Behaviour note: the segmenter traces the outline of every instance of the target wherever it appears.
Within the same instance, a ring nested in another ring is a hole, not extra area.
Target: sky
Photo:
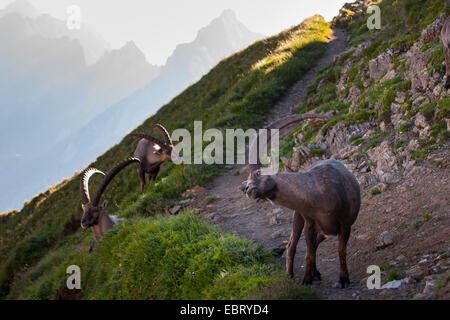
[[[220,15],[223,10],[230,9],[234,10],[239,20],[252,31],[269,36],[276,34],[285,29],[298,24],[304,19],[315,14],[321,14],[328,22],[334,17],[346,1],[341,0],[238,0],[144,0],[30,0],[28,1],[40,11],[61,19],[67,19],[66,9],[71,5],[77,5],[81,10],[81,22],[87,24],[105,39],[113,49],[119,48],[132,39],[144,53],[148,61],[153,64],[161,65],[165,64],[167,58],[173,51],[177,44],[193,41],[198,30]],[[0,0],[1,9],[14,0]]]

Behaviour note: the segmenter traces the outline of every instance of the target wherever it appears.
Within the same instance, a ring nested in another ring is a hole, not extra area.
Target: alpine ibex
[[[84,229],[91,227],[93,228],[94,240],[89,249],[89,253],[95,247],[102,236],[116,224],[121,220],[113,216],[108,215],[106,211],[107,201],[105,200],[100,206],[99,203],[100,199],[106,188],[113,178],[123,169],[131,163],[138,163],[141,161],[136,158],[130,158],[115,166],[107,175],[100,171],[94,168],[87,169],[83,173],[80,180],[80,188],[81,194],[83,215],[81,221],[81,227]],[[93,198],[91,201],[90,197],[88,184],[90,179],[95,173],[99,173],[105,176],[97,188]]]
[[[445,59],[446,71],[446,80],[444,86],[446,89],[450,88],[450,15],[446,20],[442,28],[441,33],[441,40],[443,44],[444,50]],[[448,7],[450,7],[450,4],[448,4]]]
[[[360,207],[360,188],[357,179],[344,165],[335,160],[327,160],[321,161],[308,170],[300,173],[292,173],[284,172],[271,175],[262,175],[259,154],[257,163],[249,165],[250,173],[248,178],[241,187],[248,197],[255,199],[269,200],[277,204],[294,210],[293,230],[287,245],[286,267],[288,276],[293,277],[293,262],[298,241],[304,226],[307,248],[305,273],[303,279],[303,284],[311,284],[313,279],[320,280],[321,276],[316,266],[316,250],[321,241],[325,240],[325,235],[338,236],[338,250],[340,262],[340,283],[343,288],[350,283],[346,260],[346,246],[351,232],[351,228],[357,217]],[[269,128],[281,129],[305,119],[317,116],[305,114],[289,116],[270,125]],[[255,141],[252,145],[251,152],[255,152]],[[257,146],[259,140],[255,138]]]
[[[154,127],[160,131],[164,138],[164,143],[158,139],[146,134],[140,133],[133,133],[130,135],[143,138],[139,141],[133,156],[141,160],[137,167],[141,189],[143,192],[146,183],[145,174],[147,173],[149,177],[149,182],[155,179],[160,169],[161,164],[166,161],[171,162],[172,160],[171,155],[173,147],[172,141],[166,129],[161,124],[156,124]]]

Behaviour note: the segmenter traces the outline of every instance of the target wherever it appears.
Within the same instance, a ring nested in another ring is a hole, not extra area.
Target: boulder
[[[395,182],[395,173],[398,169],[397,159],[389,145],[389,141],[383,141],[380,145],[368,151],[367,154],[371,161],[371,171],[375,173],[381,182],[388,183]]]
[[[376,58],[369,61],[369,70],[370,76],[372,79],[379,80],[386,72],[392,68],[393,64],[393,52],[390,48],[388,50],[381,54],[377,57]]]

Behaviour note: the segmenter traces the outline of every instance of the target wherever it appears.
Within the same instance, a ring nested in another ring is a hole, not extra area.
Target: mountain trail
[[[444,148],[439,155],[442,159],[446,159],[439,168],[425,166],[403,181],[390,187],[379,195],[368,195],[363,198],[359,216],[352,228],[352,232],[347,248],[347,259],[351,283],[348,288],[342,289],[338,285],[339,271],[339,262],[337,254],[337,240],[332,237],[327,239],[319,246],[317,254],[317,266],[322,275],[322,281],[313,283],[312,287],[322,299],[407,299],[422,291],[424,282],[410,280],[409,284],[398,289],[370,290],[366,287],[367,267],[371,265],[389,265],[389,270],[382,272],[382,279],[386,279],[389,271],[395,270],[403,274],[420,273],[425,277],[432,268],[447,270],[450,259],[446,259],[442,253],[449,250],[445,239],[450,238],[450,217],[447,209],[449,204],[447,196],[450,192],[449,150]],[[259,202],[246,198],[239,187],[249,174],[246,166],[228,166],[228,171],[216,178],[205,187],[206,191],[197,197],[191,205],[197,209],[202,216],[225,231],[248,239],[257,244],[264,245],[266,250],[274,252],[281,267],[285,264],[285,247],[291,234],[293,215],[292,211],[266,202]],[[292,113],[305,97],[306,86],[313,81],[319,70],[332,61],[334,56],[345,51],[347,35],[342,30],[334,30],[326,52],[314,67],[301,78],[274,107],[268,123]],[[300,283],[303,276],[306,245],[303,233],[298,244],[294,264],[294,280]],[[386,248],[377,248],[377,240],[385,230],[393,235],[394,243]],[[429,212],[428,217],[423,218],[424,212]],[[417,224],[417,228],[411,227]]]
[[[277,252],[283,251],[290,235],[292,223],[292,211],[266,202],[256,202],[246,198],[238,188],[247,177],[248,172],[241,166],[230,166],[228,172],[216,178],[206,186],[205,194],[197,198],[194,205],[206,218],[226,231],[246,238],[258,244],[263,244],[267,250]],[[320,69],[332,61],[334,56],[344,51],[346,47],[347,37],[345,31],[334,29],[326,51],[314,67],[310,70],[290,88],[284,97],[274,105],[271,115],[267,123],[274,121],[295,112],[296,107],[305,99],[307,85],[313,81]],[[303,234],[298,245],[295,264],[296,276],[302,276],[299,268],[303,268],[303,260],[306,246]],[[323,278],[332,279],[337,277],[337,269],[326,273],[321,270]],[[284,256],[280,259],[280,263],[284,263]],[[336,265],[333,269],[337,268],[337,261],[333,261]]]

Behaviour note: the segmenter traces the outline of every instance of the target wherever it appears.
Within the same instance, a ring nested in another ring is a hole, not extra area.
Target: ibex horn
[[[123,169],[130,164],[135,162],[140,163],[140,160],[136,158],[130,158],[118,164],[111,170],[108,173],[103,179],[99,185],[92,200],[92,202],[93,206],[97,206],[99,202],[102,195],[106,189],[106,188],[113,178]]]
[[[153,126],[155,127],[154,128],[158,129],[161,133],[163,135],[164,139],[166,145],[170,146],[172,145],[172,141],[168,132],[161,124],[157,124]]]
[[[101,173],[99,174],[106,175],[102,172],[94,168],[89,168],[84,171],[81,176],[80,183],[80,187],[82,202],[84,204],[90,203],[89,187],[88,185],[90,177],[96,173]]]

